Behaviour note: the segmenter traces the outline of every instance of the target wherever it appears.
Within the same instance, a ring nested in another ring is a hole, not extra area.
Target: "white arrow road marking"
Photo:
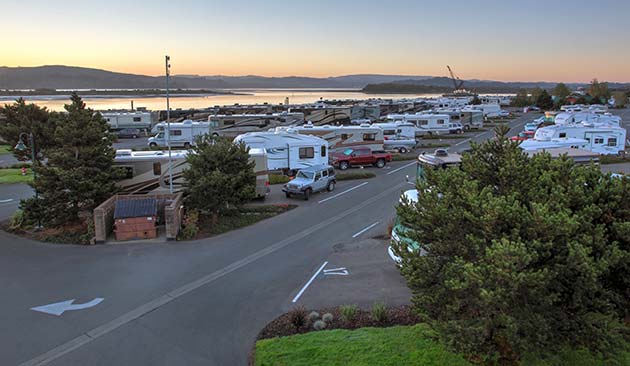
[[[330,269],[324,270],[324,275],[349,275],[349,273],[346,267],[339,267],[341,268]]]
[[[87,309],[97,305],[103,301],[103,298],[96,298],[88,302],[81,304],[73,304],[75,299],[68,300],[56,303],[49,304],[31,308],[31,310],[40,312],[52,315],[60,316],[66,311]]]

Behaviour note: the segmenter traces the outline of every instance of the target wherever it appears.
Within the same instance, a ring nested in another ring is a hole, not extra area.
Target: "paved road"
[[[415,175],[415,162],[398,162],[383,170],[376,170],[378,177],[365,181],[340,182],[334,192],[317,195],[294,210],[251,226],[205,240],[156,244],[105,245],[86,247],[37,243],[0,232],[0,307],[3,317],[0,327],[0,359],[7,365],[244,365],[257,332],[270,320],[297,304],[316,305],[338,305],[350,302],[366,305],[377,300],[392,304],[404,301],[404,289],[391,296],[387,294],[388,286],[398,286],[400,282],[392,268],[385,265],[385,243],[365,239],[384,234],[401,191],[409,188],[404,175]],[[57,316],[31,311],[32,307],[73,299],[78,303],[84,303],[98,297],[105,300],[93,308],[67,312]],[[294,303],[295,298],[326,260],[332,265],[346,266],[351,274],[346,278],[340,278],[338,287],[316,279]],[[530,115],[511,122],[514,134],[534,116]],[[378,291],[353,295],[353,288],[376,286]],[[481,132],[471,137],[471,141],[480,141],[491,137],[491,132]],[[470,141],[455,141],[451,151],[466,149]]]

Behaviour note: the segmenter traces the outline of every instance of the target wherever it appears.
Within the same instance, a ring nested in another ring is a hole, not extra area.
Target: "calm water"
[[[316,102],[320,99],[361,99],[378,98],[393,99],[423,97],[439,97],[441,94],[367,94],[357,91],[315,91],[311,89],[307,91],[274,89],[275,90],[234,90],[245,95],[239,95],[187,96],[171,97],[170,101],[171,109],[207,108],[217,105],[250,104],[259,104],[266,103],[273,104],[284,103],[285,98],[289,97],[289,102],[295,104]],[[97,110],[118,109],[129,109],[133,99],[134,107],[145,107],[150,110],[166,110],[166,102],[164,97],[141,97],[137,96],[119,97],[94,97],[87,96],[83,99],[89,107]],[[29,101],[56,111],[63,110],[64,104],[68,103],[68,99],[62,96],[40,97],[24,97]],[[0,97],[0,104],[10,103],[16,98],[8,97]]]

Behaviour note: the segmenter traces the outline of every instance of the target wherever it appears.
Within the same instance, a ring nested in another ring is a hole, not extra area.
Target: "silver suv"
[[[286,197],[289,198],[293,195],[302,195],[306,201],[308,200],[311,194],[317,192],[325,190],[329,191],[333,191],[335,187],[336,181],[335,173],[333,167],[329,165],[317,165],[299,170],[294,179],[284,185],[282,190],[285,192]]]

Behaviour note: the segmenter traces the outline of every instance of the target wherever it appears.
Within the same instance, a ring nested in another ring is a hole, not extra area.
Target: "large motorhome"
[[[287,131],[294,131],[303,135],[307,135],[316,136],[325,140],[328,142],[329,150],[334,151],[344,150],[348,148],[367,147],[374,151],[377,150],[383,150],[384,137],[383,130],[377,127],[372,127],[368,125],[354,126],[332,126],[328,125],[320,126],[315,126],[311,124],[307,124],[302,126],[297,126],[283,129]],[[282,131],[280,128],[278,131]]]
[[[400,122],[380,123],[375,123],[370,126],[381,128],[383,130],[383,134],[386,139],[398,138],[415,139],[416,133],[416,127],[414,123],[401,121]]]
[[[394,114],[386,116],[389,122],[406,122],[414,124],[416,127],[416,136],[447,134],[450,133],[449,124],[450,126],[450,116],[446,114],[435,114],[418,113],[414,114]]]
[[[179,147],[190,148],[195,142],[196,138],[210,132],[210,122],[197,122],[190,120],[186,120],[178,123],[170,123],[170,132],[167,122],[161,122],[155,125],[153,131],[156,134],[148,139],[148,145],[151,147],[166,147],[169,142],[171,147]]]
[[[133,151],[128,149],[116,150],[114,165],[125,169],[126,176],[116,183],[122,192],[129,194],[133,193],[166,192],[170,191],[169,181],[172,174],[173,179],[173,191],[177,192],[182,190],[185,185],[183,178],[183,171],[189,166],[186,160],[189,150],[171,150],[171,167],[169,171],[169,158],[168,151]],[[264,197],[268,192],[269,180],[266,153],[263,149],[249,149],[250,161],[255,163],[254,170],[256,177],[256,197]]]
[[[601,154],[616,154],[625,150],[626,136],[626,129],[614,125],[600,124],[593,124],[588,122],[584,122],[579,124],[565,125],[555,125],[539,128],[536,132],[533,139],[524,141],[519,145],[525,150],[533,150],[541,148],[550,148],[552,144],[556,147],[572,147],[584,149]]]
[[[111,130],[119,130],[129,128],[135,128],[147,131],[151,129],[152,120],[151,113],[147,112],[102,112],[101,114],[109,125]]]
[[[334,106],[323,103],[317,103],[309,105],[293,105],[289,108],[289,112],[294,113],[303,113],[305,122],[310,122],[314,125],[323,125],[327,124],[334,125],[349,125],[352,118],[352,106]]]
[[[259,132],[268,130],[279,126],[298,125],[304,123],[304,114],[300,112],[282,112],[284,113],[261,114],[243,114],[221,115],[212,115],[207,118],[210,125],[210,134],[217,136],[235,137],[241,134],[249,132]]]
[[[307,135],[302,135],[295,132],[250,132],[236,137],[233,142],[237,143],[242,142],[251,149],[255,148],[264,149],[267,155],[268,169],[272,171],[294,172],[299,169],[315,165],[328,164],[328,142],[318,137]]]
[[[466,106],[461,110],[468,111],[473,110],[477,110],[482,111],[484,116],[490,117],[494,117],[498,116],[499,112],[501,112],[501,107],[499,104],[493,103],[492,104],[488,104],[470,105]]]
[[[448,114],[452,123],[459,123],[463,126],[464,130],[469,130],[472,128],[483,128],[484,116],[482,110],[464,110],[456,108],[441,108],[434,110],[440,114]]]

